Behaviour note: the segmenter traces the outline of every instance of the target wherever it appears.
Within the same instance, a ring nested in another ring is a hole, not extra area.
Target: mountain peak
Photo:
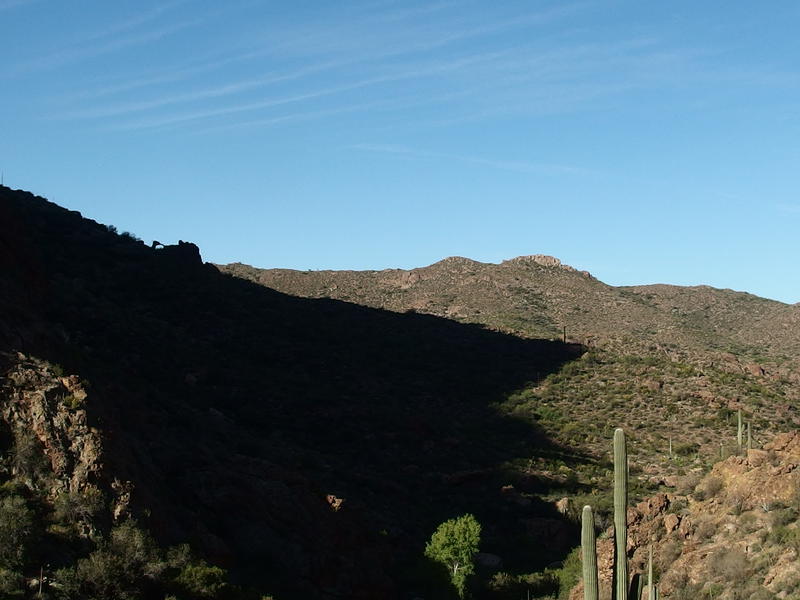
[[[502,261],[502,264],[534,264],[546,267],[551,267],[560,268],[571,272],[575,272],[590,276],[589,271],[580,271],[571,266],[564,263],[559,259],[550,255],[538,254],[532,255],[524,255]]]

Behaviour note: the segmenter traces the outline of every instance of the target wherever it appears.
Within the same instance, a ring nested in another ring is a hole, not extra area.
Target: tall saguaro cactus
[[[737,431],[737,441],[738,453],[741,455],[743,447],[743,429],[742,414],[741,409],[738,409],[737,418],[738,422]]]
[[[656,600],[656,594],[653,577],[653,550],[651,545],[649,549],[648,570],[648,600]]]
[[[585,505],[582,511],[582,526],[581,535],[583,576],[584,594],[584,600],[599,600],[596,544],[594,518],[591,506]]]
[[[625,436],[623,429],[617,428],[614,434],[614,519],[615,553],[614,561],[615,565],[615,585],[616,591],[615,600],[627,600],[628,586],[627,539],[627,510],[628,496],[627,485],[628,473],[627,454]]]

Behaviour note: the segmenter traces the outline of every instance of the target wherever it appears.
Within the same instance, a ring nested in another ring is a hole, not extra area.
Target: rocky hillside
[[[688,288],[664,285],[613,287],[547,256],[536,255],[490,264],[454,257],[414,270],[352,271],[296,271],[281,269],[262,270],[236,263],[219,267],[226,272],[283,292],[311,298],[334,298],[395,311],[432,314],[529,338],[544,337],[579,342],[591,351],[575,362],[509,398],[504,407],[512,413],[537,422],[551,437],[603,460],[607,453],[605,442],[618,424],[631,432],[632,446],[645,462],[660,464],[671,444],[681,462],[663,465],[674,476],[687,465],[708,464],[730,450],[735,430],[731,416],[741,408],[759,443],[765,441],[771,433],[789,430],[800,423],[796,409],[800,396],[800,305],[788,305],[744,293],[701,286]],[[604,485],[590,469],[579,475],[590,485]],[[641,479],[646,488],[652,473]]]
[[[606,527],[611,498],[608,441],[617,425],[628,429],[632,464],[631,556],[638,569],[647,545],[655,544],[664,598],[789,598],[796,593],[796,436],[773,436],[798,425],[798,308],[727,290],[657,286],[614,288],[545,256],[522,257],[495,266],[451,258],[421,270],[356,273],[260,271],[241,265],[218,267],[203,263],[198,246],[184,241],[157,248],[25,192],[0,190],[0,595],[21,598],[166,600],[293,598],[452,598],[452,587],[423,556],[426,539],[445,520],[471,512],[481,525],[479,570],[468,586],[475,598],[567,597],[575,582],[576,510],[587,501],[597,508],[600,526]],[[737,410],[752,426],[754,449],[745,457],[733,456]]]
[[[778,436],[762,449],[747,451],[743,456],[733,456],[716,464],[709,473],[692,472],[676,480],[670,490],[646,499],[628,510],[629,537],[628,548],[632,574],[645,572],[649,548],[653,548],[656,580],[662,597],[677,600],[704,598],[727,600],[796,598],[800,592],[800,469],[800,434],[795,432]],[[613,529],[609,528],[597,543],[601,598],[610,598],[613,556]],[[582,588],[579,584],[570,595],[571,600],[583,599]]]
[[[222,270],[284,292],[305,297],[330,297],[401,312],[412,310],[485,325],[530,337],[562,337],[565,328],[569,338],[587,345],[636,342],[643,344],[678,345],[681,349],[702,352],[732,353],[745,359],[768,362],[774,369],[800,365],[800,305],[788,305],[744,293],[701,286],[691,287],[660,285],[625,287],[610,286],[549,256],[534,255],[518,257],[498,264],[483,263],[460,257],[450,257],[429,266],[410,270],[390,269],[379,271],[297,271],[282,269],[257,269],[239,263],[221,266]]]
[[[226,274],[202,262],[198,247],[185,242],[156,248],[27,193],[0,187],[0,432],[4,461],[0,470],[10,494],[39,516],[51,558],[46,561],[27,549],[7,565],[10,586],[36,585],[43,573],[50,593],[66,598],[108,597],[110,587],[97,592],[91,569],[122,554],[120,539],[150,548],[126,523],[131,516],[163,545],[189,543],[195,555],[230,571],[231,581],[285,598],[394,598],[429,586],[422,554],[424,543],[439,522],[470,511],[483,524],[482,549],[502,557],[509,567],[531,570],[564,555],[574,540],[574,526],[540,495],[574,489],[569,467],[591,460],[554,442],[536,422],[513,415],[503,407],[510,394],[536,384],[585,352],[581,345],[522,338],[430,315],[397,313],[334,300],[293,297]],[[205,567],[152,552],[136,560],[142,576],[115,597],[164,598],[164,589],[182,598],[206,597],[186,583]],[[66,522],[57,510],[67,499],[71,517]],[[546,531],[553,543],[545,549],[535,540]],[[65,553],[59,531],[72,527]],[[103,570],[108,585],[117,581]]]

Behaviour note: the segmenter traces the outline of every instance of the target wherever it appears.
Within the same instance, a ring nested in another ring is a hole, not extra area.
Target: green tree
[[[467,515],[446,521],[439,526],[432,536],[425,549],[425,556],[444,565],[449,571],[451,581],[462,599],[465,594],[467,577],[474,572],[474,557],[478,550],[480,539],[481,526],[472,514]]]

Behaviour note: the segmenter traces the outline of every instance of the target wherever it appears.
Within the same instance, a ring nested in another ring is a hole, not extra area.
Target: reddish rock
[[[673,514],[667,514],[664,518],[664,526],[667,534],[668,534],[677,529],[681,521],[680,516]]]
[[[668,496],[664,493],[659,493],[643,501],[636,506],[637,511],[646,519],[652,519],[666,511],[670,503]]]

